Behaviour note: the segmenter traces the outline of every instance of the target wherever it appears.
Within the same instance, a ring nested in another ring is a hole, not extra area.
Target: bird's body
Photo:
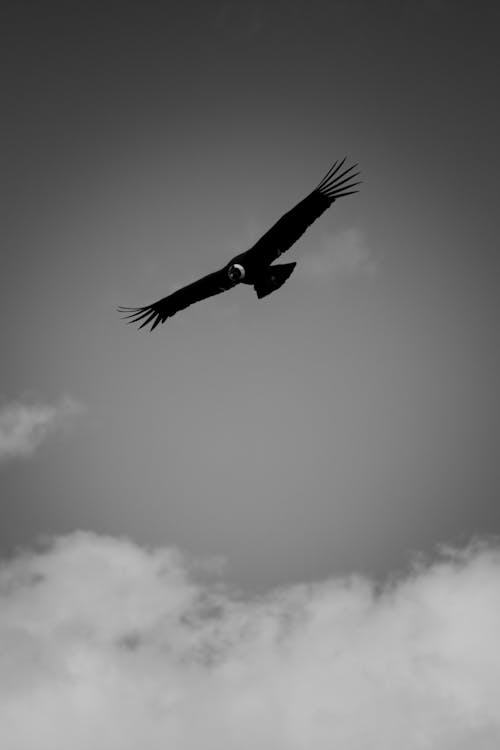
[[[118,308],[129,318],[129,322],[141,322],[140,328],[151,323],[151,330],[179,311],[194,303],[228,290],[240,283],[253,285],[259,298],[263,297],[279,288],[288,278],[295,268],[296,263],[280,264],[272,264],[276,259],[296,242],[313,222],[338,198],[358,192],[352,189],[360,182],[352,182],[360,174],[354,171],[356,164],[342,171],[345,160],[334,164],[316,188],[293,208],[282,216],[251,248],[235,256],[222,268],[184,287],[148,306],[133,308]]]

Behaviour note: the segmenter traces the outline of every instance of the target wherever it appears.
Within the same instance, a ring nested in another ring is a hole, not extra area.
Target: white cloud
[[[497,750],[500,745],[500,549],[485,545],[443,554],[440,559],[380,591],[362,578],[334,579],[317,585],[289,587],[252,602],[234,598],[216,586],[196,581],[182,557],[172,549],[145,550],[128,541],[80,533],[58,539],[43,552],[25,554],[4,563],[0,576],[0,737],[8,750],[138,750],[214,750],[222,747],[234,750],[329,750],[333,747],[360,750]]]
[[[306,255],[301,262],[306,273],[315,278],[329,278],[333,275],[362,273],[372,275],[376,269],[376,264],[362,232],[355,227],[341,232],[332,237],[324,237],[319,252]]]
[[[82,406],[68,396],[56,404],[52,405],[39,403],[25,404],[18,402],[11,403],[0,407],[0,461],[16,457],[25,457],[31,455],[46,437],[67,423],[68,419],[82,411]]]

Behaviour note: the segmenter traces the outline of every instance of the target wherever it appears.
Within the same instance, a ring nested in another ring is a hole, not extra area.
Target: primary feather
[[[264,278],[268,277],[270,264],[295,243],[313,222],[327,210],[336,199],[359,192],[355,188],[361,181],[355,181],[360,172],[354,172],[357,164],[344,169],[346,158],[339,162],[335,162],[315,189],[276,222],[250,249],[234,257],[226,266],[196,281],[149,305],[142,307],[119,307],[118,309],[130,323],[140,323],[139,329],[151,324],[151,331],[179,311],[199,301],[226,291],[241,282],[254,285],[259,297],[264,296],[261,292]],[[239,281],[231,271],[236,265],[245,270]]]

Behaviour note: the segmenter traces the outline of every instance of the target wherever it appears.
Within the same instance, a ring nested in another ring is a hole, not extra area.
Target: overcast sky
[[[327,628],[312,626],[326,594],[331,618],[342,606],[341,589],[363,612],[373,594],[379,608],[366,624],[370,652],[377,661],[400,623],[408,634],[416,623],[397,604],[409,598],[419,623],[429,608],[411,586],[455,592],[458,611],[470,612],[500,575],[495,538],[500,529],[500,412],[498,184],[500,161],[499,47],[500,13],[496,3],[446,0],[253,0],[249,2],[174,0],[161,3],[4,3],[1,13],[3,98],[0,324],[3,357],[0,378],[0,547],[6,579],[24,587],[23,564],[48,581],[43,593],[6,593],[7,631],[18,635],[19,622],[45,622],[45,614],[82,582],[80,567],[58,585],[70,556],[88,560],[96,583],[101,573],[93,555],[112,565],[123,554],[143,571],[130,589],[149,585],[156,594],[154,555],[175,555],[175,580],[186,597],[194,585],[175,554],[194,560],[226,586],[219,624],[231,679],[250,703],[270,677],[266,670],[240,679],[232,649],[244,648],[234,621],[286,621],[290,601],[301,600],[303,629],[286,646],[292,654],[289,675],[276,666],[275,686],[310,675],[322,700],[339,685],[316,672],[317,653],[307,645],[326,638],[328,654],[354,648],[347,636],[330,644]],[[214,269],[248,246],[316,185],[333,161],[344,156],[361,164],[361,193],[338,200],[284,257],[299,264],[283,288],[261,301],[245,285],[185,310],[151,333],[124,324],[115,307],[146,304]],[[467,679],[451,714],[423,706],[421,724],[436,727],[432,748],[497,748],[500,741],[500,716],[480,691],[468,706],[488,708],[486,720],[446,738],[463,696],[474,692]],[[262,731],[248,747],[330,747],[331,727],[315,737],[308,730],[311,712],[345,709],[314,706],[314,700],[284,737],[279,720],[247,712]],[[481,671],[490,655],[489,624],[498,618],[498,602],[477,619],[472,642],[485,642],[485,654],[471,670],[500,692],[500,670]],[[168,664],[168,673],[198,717],[200,696],[215,683]],[[410,719],[380,735],[380,748],[421,746]],[[202,729],[218,745],[240,748],[215,706],[217,719]],[[155,640],[141,666],[151,691],[166,677],[148,669],[165,619],[154,610]],[[376,600],[371,585],[403,576],[392,605]],[[443,544],[462,551],[465,561],[450,563],[442,577],[435,552]],[[372,693],[359,687],[363,667],[343,665],[355,696],[370,704]],[[200,747],[177,714],[172,748]],[[261,645],[257,624],[245,642],[257,659],[282,663]],[[102,633],[95,609],[83,614],[68,601],[70,619]],[[347,748],[373,747],[370,719]],[[110,574],[102,583],[102,597],[111,602],[121,583]],[[361,707],[353,700],[345,710],[347,741]],[[163,747],[167,730],[162,723],[145,750]],[[40,538],[55,540],[31,558],[19,557],[19,548],[37,550]],[[12,733],[12,750],[32,750],[27,737]],[[118,638],[146,638],[135,619],[131,631],[112,633]],[[421,555],[430,561],[427,571],[411,572],[412,560]],[[439,691],[458,684],[446,671],[438,676]],[[414,683],[419,697],[437,673]],[[16,610],[9,596],[26,596],[26,607]],[[436,644],[454,637],[446,622]],[[403,637],[404,667],[414,674]],[[264,611],[256,596],[275,603]],[[81,747],[99,747],[90,735]],[[388,681],[387,702],[398,684]],[[54,734],[46,747],[59,748]],[[111,710],[122,711],[129,696]]]

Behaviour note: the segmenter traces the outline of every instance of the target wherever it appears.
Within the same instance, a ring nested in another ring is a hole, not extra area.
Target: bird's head
[[[241,281],[245,276],[245,269],[240,263],[234,263],[229,266],[227,273],[230,280],[234,283]]]

